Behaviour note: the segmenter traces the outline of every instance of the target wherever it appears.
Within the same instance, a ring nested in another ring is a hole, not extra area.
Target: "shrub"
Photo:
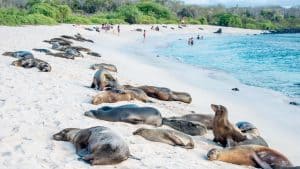
[[[83,24],[89,24],[93,23],[87,18],[82,16],[77,15],[74,15],[67,17],[65,20],[66,23]]]
[[[67,18],[71,15],[72,15],[72,11],[69,6],[65,5],[60,5],[57,7],[59,12],[58,17],[59,18],[57,18],[59,22],[64,22],[66,19]]]
[[[35,13],[44,15],[52,18],[57,19],[59,18],[59,10],[53,6],[49,5],[51,4],[45,3],[36,3],[38,4],[34,4],[30,9],[30,13],[33,14]]]
[[[24,17],[26,23],[23,24],[28,24],[43,25],[53,25],[57,23],[53,18],[48,17],[41,14],[30,14]]]
[[[244,28],[251,29],[257,29],[257,26],[255,24],[247,23],[244,27]]]
[[[205,17],[202,17],[198,18],[198,19],[201,25],[202,24],[207,24],[207,19]]]
[[[138,23],[143,24],[155,24],[156,22],[156,20],[153,16],[143,15],[139,18]]]
[[[141,2],[137,4],[137,8],[145,15],[151,16],[156,18],[158,19],[162,18],[169,19],[172,17],[170,10],[163,6],[157,3],[151,2]]]
[[[124,20],[124,21],[130,24],[133,24],[138,23],[139,20],[142,14],[141,13],[136,6],[132,5],[125,5],[118,9],[118,14],[119,18],[125,19]]]

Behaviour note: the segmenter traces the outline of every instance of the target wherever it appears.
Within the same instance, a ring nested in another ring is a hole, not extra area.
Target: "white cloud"
[[[242,6],[261,6],[272,5],[291,6],[300,5],[300,0],[182,0],[185,2],[191,4],[209,5],[213,5],[222,4],[228,6],[233,6],[237,5]]]

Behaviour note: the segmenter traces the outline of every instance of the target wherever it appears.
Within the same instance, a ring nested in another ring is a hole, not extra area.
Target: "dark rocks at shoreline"
[[[264,34],[281,34],[296,33],[300,33],[300,28],[288,28],[284,29],[272,30],[267,32],[261,33]]]
[[[288,103],[291,105],[298,106],[300,105],[300,103],[298,103],[293,101]]]
[[[232,88],[232,91],[239,91],[239,89],[237,88]]]

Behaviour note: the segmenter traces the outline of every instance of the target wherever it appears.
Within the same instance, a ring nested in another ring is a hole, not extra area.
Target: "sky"
[[[262,6],[279,5],[285,7],[300,5],[300,0],[182,0],[186,3],[192,4],[209,5],[214,5],[221,4],[227,6],[236,6],[237,4],[240,6]]]

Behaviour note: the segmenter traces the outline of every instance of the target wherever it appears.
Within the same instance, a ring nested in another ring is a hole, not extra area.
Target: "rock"
[[[237,88],[232,88],[232,91],[239,91],[239,89]]]

